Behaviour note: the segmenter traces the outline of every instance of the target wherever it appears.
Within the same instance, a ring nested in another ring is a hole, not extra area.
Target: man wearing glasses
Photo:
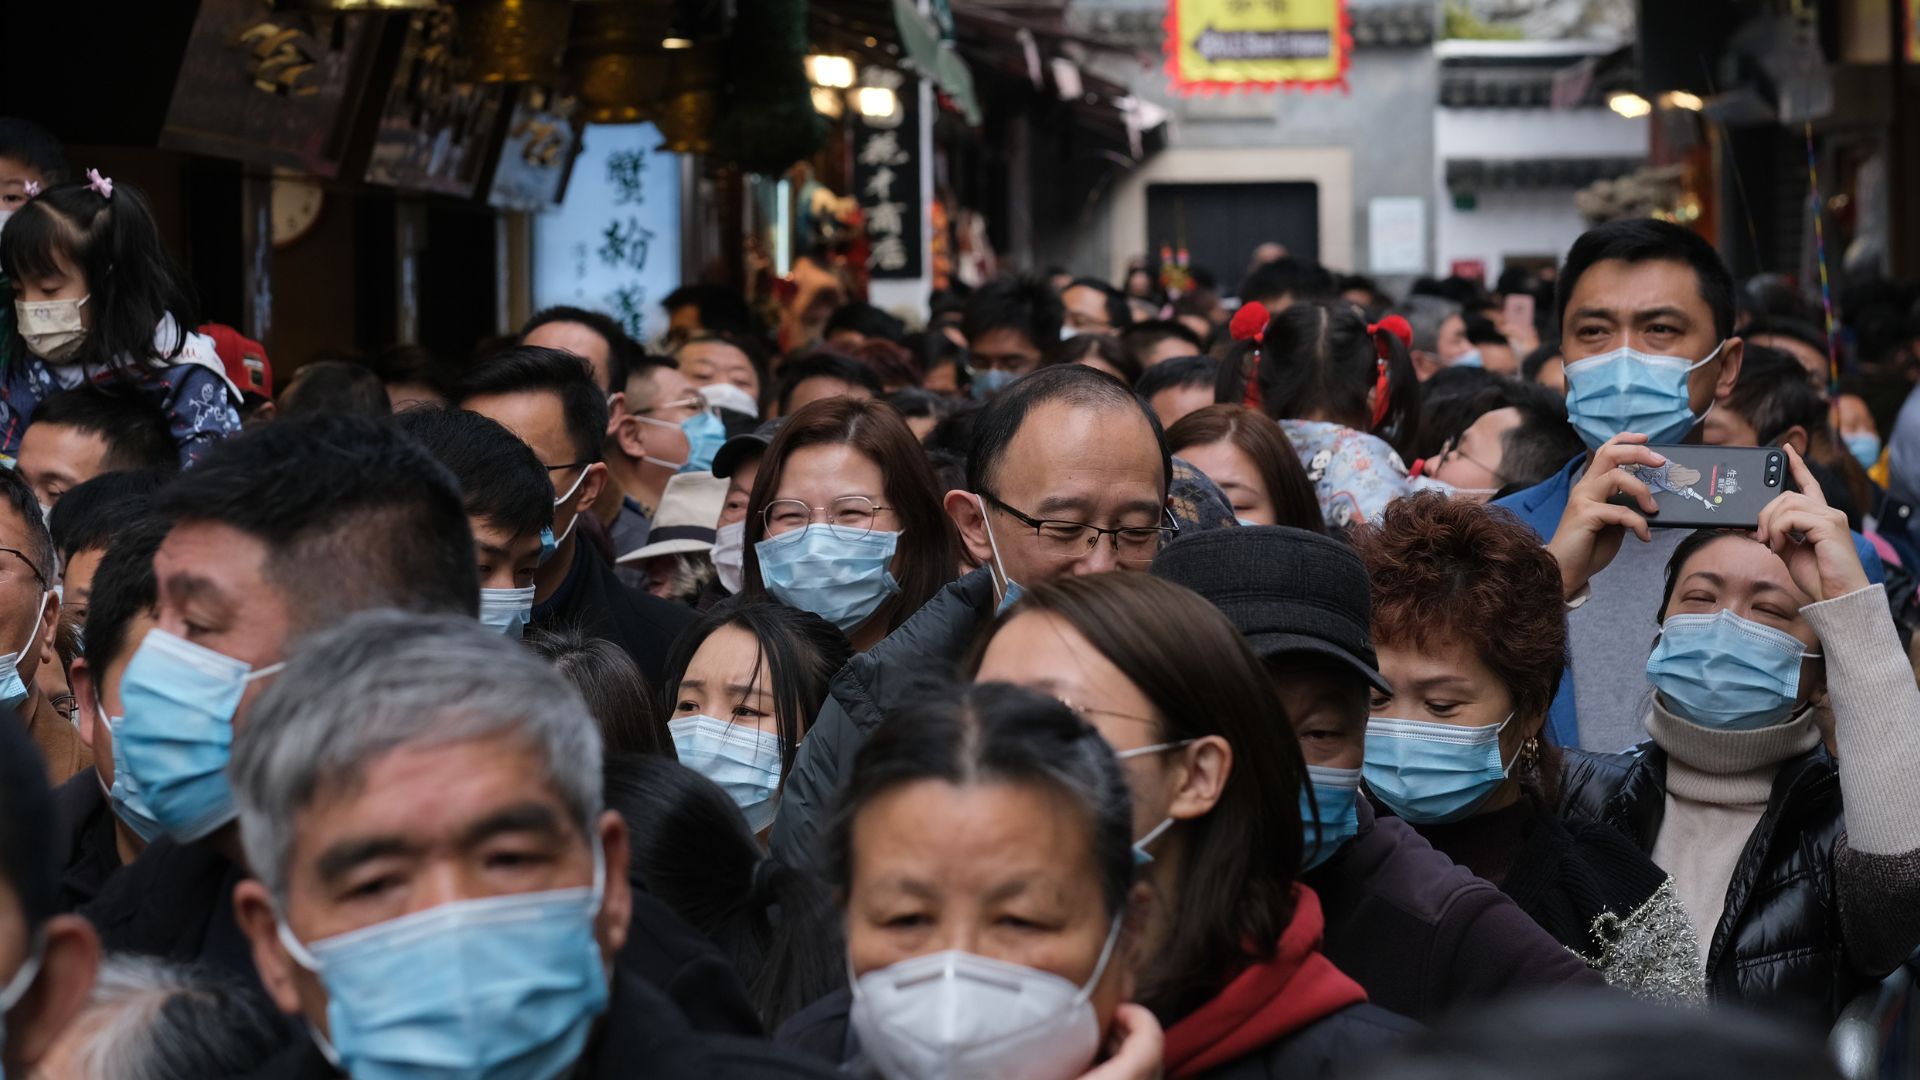
[[[1178,532],[1167,509],[1170,460],[1162,431],[1144,404],[1122,384],[1085,366],[1061,364],[1022,378],[992,400],[978,418],[968,464],[967,490],[948,491],[943,503],[977,569],[944,588],[894,633],[851,661],[835,678],[827,701],[804,741],[788,778],[772,836],[773,853],[794,865],[811,861],[826,814],[864,738],[909,690],[915,673],[951,671],[981,625],[1029,585],[1058,575],[1147,569],[1160,548]]]
[[[92,764],[91,754],[70,721],[60,714],[34,680],[44,661],[53,661],[55,632],[60,612],[60,598],[51,590],[55,563],[53,546],[33,491],[16,471],[0,469],[0,490],[6,494],[0,509],[0,705],[22,717],[30,737],[45,760],[50,783],[56,786]]]

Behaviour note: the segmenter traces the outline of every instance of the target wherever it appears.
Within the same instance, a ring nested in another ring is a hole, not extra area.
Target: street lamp
[[[1647,116],[1652,110],[1651,104],[1643,97],[1630,91],[1619,91],[1608,96],[1607,103],[1610,109],[1623,117],[1631,119]]]
[[[806,57],[806,66],[811,82],[820,88],[845,89],[851,87],[855,80],[855,65],[849,57],[833,55],[816,54]]]

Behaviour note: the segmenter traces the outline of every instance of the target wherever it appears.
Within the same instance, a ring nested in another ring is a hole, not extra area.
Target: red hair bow
[[[1387,360],[1389,356],[1388,349],[1379,336],[1384,332],[1398,339],[1404,348],[1411,348],[1412,333],[1410,323],[1403,317],[1397,314],[1387,316],[1378,322],[1367,325],[1368,334],[1375,339],[1377,359],[1377,376],[1374,390],[1373,425],[1376,430],[1385,420],[1390,408],[1390,384]]]
[[[1249,354],[1251,359],[1242,404],[1248,408],[1259,409],[1264,405],[1257,381],[1258,366],[1260,361],[1260,345],[1263,341],[1265,331],[1271,316],[1263,303],[1246,303],[1234,314],[1229,327],[1231,338],[1236,341],[1252,341],[1256,344]]]
[[[1409,322],[1402,316],[1396,314],[1386,316],[1377,323],[1369,324],[1367,328],[1370,336],[1378,336],[1383,330],[1399,339],[1403,347],[1411,348],[1412,332]]]

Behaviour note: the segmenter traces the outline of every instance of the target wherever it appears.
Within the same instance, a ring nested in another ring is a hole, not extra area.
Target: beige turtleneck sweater
[[[1920,775],[1920,741],[1910,732],[1920,712],[1920,693],[1892,623],[1883,586],[1876,585],[1802,609],[1822,643],[1847,820],[1847,846],[1867,855],[1905,855],[1920,847],[1920,790],[1910,778]],[[1699,938],[1703,964],[1725,905],[1726,894],[1739,857],[1766,806],[1779,765],[1812,749],[1821,739],[1810,713],[1788,723],[1755,731],[1713,731],[1671,715],[1656,698],[1647,722],[1650,736],[1669,756],[1665,815],[1651,855],[1656,864],[1671,874]]]

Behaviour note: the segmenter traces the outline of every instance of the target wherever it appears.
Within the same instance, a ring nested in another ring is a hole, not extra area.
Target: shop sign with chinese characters
[[[534,268],[534,307],[568,305],[609,312],[639,341],[658,336],[666,324],[659,303],[679,282],[681,272],[679,243],[680,181],[678,156],[659,150],[662,136],[652,124],[588,125],[560,208],[535,217]]]
[[[921,189],[920,130],[917,84],[889,69],[868,68],[862,77],[865,85],[892,88],[897,105],[890,114],[875,116],[855,114],[851,125],[854,160],[854,194],[861,208],[868,244],[868,270],[871,279],[916,279],[922,275],[927,216]]]
[[[1169,0],[1167,20],[1167,68],[1175,89],[1187,94],[1245,90],[1324,87],[1345,89],[1352,46],[1346,0]]]

